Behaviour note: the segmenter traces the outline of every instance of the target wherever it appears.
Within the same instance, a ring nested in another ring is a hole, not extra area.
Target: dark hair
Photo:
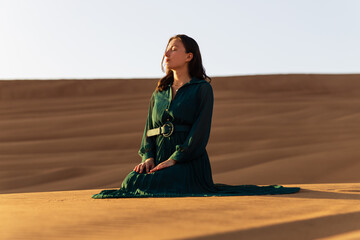
[[[192,52],[191,53],[193,54],[193,58],[191,60],[188,65],[189,75],[192,77],[197,77],[195,78],[206,80],[204,79],[209,79],[209,82],[211,82],[211,78],[210,77],[206,75],[205,70],[202,64],[202,60],[199,47],[196,41],[192,38],[186,35],[182,34],[178,34],[170,38],[167,44],[165,51],[166,51],[169,44],[173,39],[177,39],[181,40],[185,48],[186,53]],[[168,85],[174,81],[173,76],[173,72],[169,69],[167,69],[166,75],[159,80],[156,88],[156,92],[158,91],[162,91],[166,89]],[[161,67],[163,72],[165,72],[163,65],[165,55],[164,53],[161,63]]]

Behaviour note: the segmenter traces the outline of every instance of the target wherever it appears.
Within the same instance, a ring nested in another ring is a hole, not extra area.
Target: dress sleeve
[[[147,159],[153,157],[155,160],[156,152],[156,148],[155,139],[152,137],[147,137],[146,134],[148,129],[152,129],[153,128],[152,115],[152,110],[154,102],[154,94],[156,93],[153,93],[150,99],[150,100],[147,119],[146,121],[143,135],[139,151],[138,152],[139,156],[142,158],[142,162],[143,162]]]
[[[189,161],[197,158],[201,156],[205,152],[208,141],[210,134],[212,116],[213,108],[213,92],[211,84],[204,84],[199,90],[200,101],[198,114],[196,119],[191,128],[189,134],[183,144],[179,145],[176,145],[176,151],[168,158],[181,162]]]

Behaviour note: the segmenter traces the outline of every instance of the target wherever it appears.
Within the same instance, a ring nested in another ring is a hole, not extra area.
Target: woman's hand
[[[172,159],[169,159],[159,164],[154,168],[153,167],[150,171],[150,173],[152,173],[159,170],[172,166],[177,163],[176,162],[176,161]]]
[[[136,172],[141,173],[145,170],[146,170],[146,173],[150,173],[148,172],[153,169],[155,167],[155,163],[154,158],[149,158],[144,161],[146,162],[141,163],[134,167],[136,168],[132,169]]]

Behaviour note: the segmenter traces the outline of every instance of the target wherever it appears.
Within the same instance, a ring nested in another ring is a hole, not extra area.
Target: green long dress
[[[150,100],[149,109],[139,153],[143,163],[147,158],[154,157],[156,165],[170,158],[176,160],[176,164],[174,165],[152,173],[139,173],[132,171],[126,176],[121,185],[121,189],[116,189],[102,190],[100,193],[92,195],[92,198],[164,197],[219,196],[257,195],[274,194],[285,194],[298,192],[300,187],[285,187],[278,185],[256,186],[258,185],[239,185],[213,184],[211,168],[206,148],[210,133],[213,108],[213,92],[211,84],[205,80],[199,79],[194,76],[191,80],[180,87],[173,100],[171,84],[163,91],[153,92]],[[185,132],[174,131],[172,135],[168,137],[161,135],[146,137],[146,130],[163,126],[166,121],[173,122],[176,130],[176,125],[188,125],[191,127],[189,131]]]

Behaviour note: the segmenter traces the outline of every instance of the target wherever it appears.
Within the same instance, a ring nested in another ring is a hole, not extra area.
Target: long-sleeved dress
[[[132,171],[126,176],[121,185],[121,189],[102,190],[100,193],[92,195],[92,198],[114,198],[137,197],[174,197],[205,196],[227,196],[250,195],[281,194],[294,193],[299,191],[300,187],[284,187],[280,185],[256,186],[258,185],[239,185],[213,184],[211,168],[206,148],[210,133],[213,108],[213,90],[211,84],[205,80],[192,77],[192,79],[179,88],[173,100],[171,84],[163,91],[154,92],[150,98],[149,109],[139,153],[143,163],[147,158],[154,157],[156,165],[168,159],[175,159],[177,164],[151,173],[140,173]],[[160,127],[169,121],[173,123],[176,129],[177,125],[189,125],[189,131],[175,131],[168,137],[161,135],[146,137],[147,130]]]

